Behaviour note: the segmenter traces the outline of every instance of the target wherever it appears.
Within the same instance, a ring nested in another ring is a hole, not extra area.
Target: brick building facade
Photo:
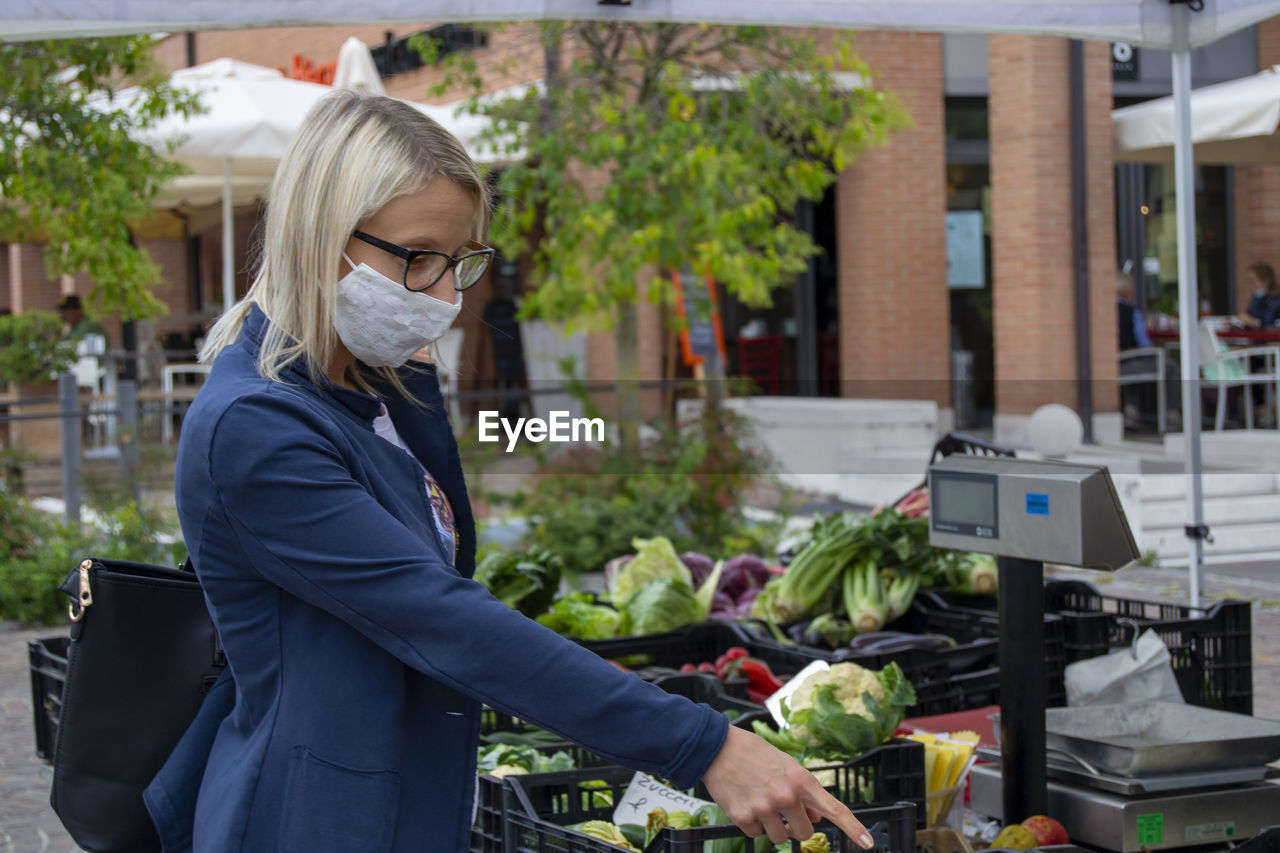
[[[857,33],[854,45],[882,88],[896,93],[914,121],[885,147],[867,150],[840,178],[827,204],[817,207],[834,271],[830,294],[817,308],[816,329],[797,329],[789,307],[760,318],[770,330],[801,337],[829,329],[835,343],[821,369],[839,382],[821,386],[843,396],[934,400],[949,413],[954,399],[951,378],[958,329],[983,317],[978,385],[991,388],[978,402],[982,420],[993,418],[997,437],[1019,444],[1025,418],[1043,403],[1060,402],[1079,410],[1077,326],[1073,240],[1069,44],[1066,40],[1001,35],[974,42],[934,33]],[[1161,83],[1113,84],[1110,45],[1086,42],[1083,51],[1089,311],[1088,351],[1097,434],[1119,436],[1113,272],[1117,262],[1117,203],[1109,113],[1119,98],[1160,94]],[[157,49],[162,63],[174,69],[225,56],[319,76],[349,35],[385,48],[431,25],[270,29],[171,35]],[[160,293],[172,315],[155,323],[155,335],[174,342],[195,335],[221,299],[221,230],[216,217],[192,216],[199,229],[180,237],[145,242],[172,285]],[[956,291],[948,286],[947,217],[955,208],[953,116],[958,105],[975,104],[985,113],[986,139],[978,141],[976,209],[982,211],[987,277],[975,295],[976,314],[957,314]],[[1280,167],[1249,166],[1227,170],[1230,262],[1233,308],[1244,305],[1243,267],[1259,258],[1280,265]],[[515,25],[491,34],[474,54],[492,89],[541,79],[544,55],[529,26]],[[52,308],[61,292],[89,292],[89,281],[47,281],[35,246],[8,246],[8,262],[0,272],[0,309]],[[487,280],[467,294],[464,387],[492,376],[492,357],[479,313],[495,284]],[[1280,18],[1241,33],[1221,51],[1236,53],[1230,77],[1280,62]],[[658,308],[640,306],[641,379],[663,378],[668,339]],[[383,78],[389,95],[422,101],[439,71],[421,66]],[[235,234],[237,294],[246,289],[257,216],[251,209],[238,215]],[[611,337],[596,335],[586,345],[587,378],[609,380],[616,364]],[[731,341],[750,318],[727,307],[725,334]],[[1159,71],[1161,58],[1153,52],[1143,69]],[[956,71],[967,50],[968,72]]]

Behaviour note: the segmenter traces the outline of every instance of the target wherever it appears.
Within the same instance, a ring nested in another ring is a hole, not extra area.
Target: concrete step
[[[1243,555],[1280,551],[1280,522],[1262,523],[1210,523],[1214,542],[1205,544],[1205,555]],[[1148,532],[1145,529],[1139,540],[1139,547],[1144,552],[1154,550],[1163,560],[1181,557],[1185,559],[1189,551],[1188,540],[1180,527],[1172,527]]]
[[[1228,472],[1212,471],[1202,474],[1202,487],[1205,497],[1231,497],[1245,495],[1264,495],[1275,494],[1280,486],[1278,475],[1267,472]],[[1141,498],[1144,504],[1150,501],[1185,499],[1187,482],[1184,474],[1145,474],[1141,476]]]
[[[1280,527],[1280,494],[1266,494],[1208,498],[1204,503],[1204,516],[1207,524],[1256,523],[1273,523]],[[1141,515],[1144,533],[1152,533],[1169,528],[1176,528],[1180,532],[1186,520],[1186,499],[1165,499],[1157,501],[1143,501]]]

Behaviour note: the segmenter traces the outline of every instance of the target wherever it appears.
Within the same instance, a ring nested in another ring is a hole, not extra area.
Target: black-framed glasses
[[[404,260],[402,283],[409,291],[418,292],[428,289],[441,279],[450,269],[454,270],[455,290],[463,291],[474,285],[483,275],[495,254],[495,249],[473,241],[465,245],[466,253],[456,257],[434,250],[412,250],[378,238],[354,229],[352,236]]]

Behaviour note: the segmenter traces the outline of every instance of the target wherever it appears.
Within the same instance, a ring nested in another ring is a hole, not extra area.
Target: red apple
[[[1036,840],[1036,846],[1048,846],[1068,844],[1069,838],[1065,828],[1056,820],[1050,817],[1042,815],[1035,815],[1023,821],[1022,826],[1029,830]]]

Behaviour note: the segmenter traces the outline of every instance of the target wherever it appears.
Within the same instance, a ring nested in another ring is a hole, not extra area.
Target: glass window
[[[1173,166],[1149,165],[1143,168],[1143,196],[1139,210],[1145,247],[1143,267],[1148,311],[1177,314],[1179,276],[1178,271],[1175,179]],[[1230,268],[1229,260],[1227,167],[1198,165],[1195,169],[1196,203],[1197,280],[1200,297],[1199,312],[1217,315],[1229,314]]]

